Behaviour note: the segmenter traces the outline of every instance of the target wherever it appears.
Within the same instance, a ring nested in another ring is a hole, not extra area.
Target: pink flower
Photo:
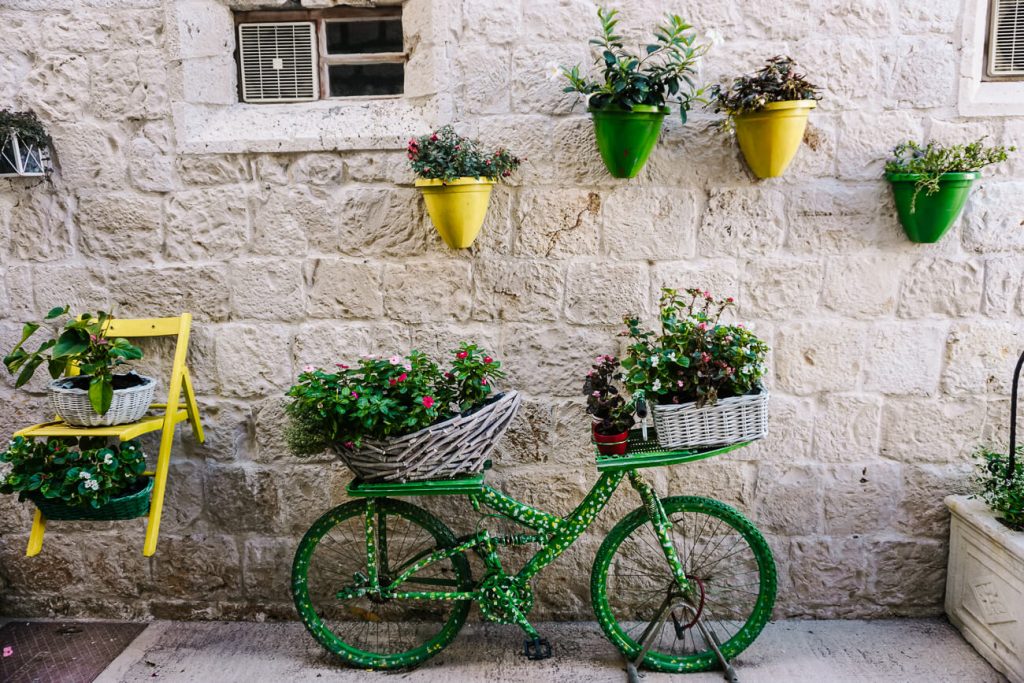
[[[390,386],[395,386],[397,383],[398,382],[394,379],[392,379],[388,381]]]
[[[464,351],[463,351],[456,353],[456,358],[462,360],[462,359],[466,359],[468,357],[468,353]]]
[[[486,378],[482,378],[481,381],[481,385],[487,385],[488,383]]]
[[[708,329],[708,325],[704,322],[702,322],[697,325],[698,330],[706,331]]]
[[[429,396],[422,397],[422,402],[424,406],[429,409],[433,406],[435,401],[433,397]]]
[[[389,361],[392,365],[398,365],[402,363],[402,358],[396,355],[390,358]]]
[[[435,133],[431,135],[430,140],[433,141],[437,141],[439,138],[437,134]]]
[[[592,394],[593,397],[598,398],[601,396],[601,392],[595,390]]]
[[[350,450],[354,448],[354,442],[350,441],[343,442],[343,447]]]
[[[316,370],[315,366],[311,365],[306,365],[303,369],[304,372],[308,373],[313,372]]]
[[[403,373],[399,375],[396,379],[397,382],[402,382],[406,380],[408,376],[407,375],[407,374],[403,372]]]
[[[353,391],[351,393],[351,397],[355,399],[357,399],[359,398],[359,394],[357,392]]]
[[[711,299],[712,297],[709,291],[705,290],[703,293],[703,296],[708,299]]]
[[[493,358],[489,357],[490,356],[486,356],[482,359],[484,364],[489,364],[493,363]]]
[[[3,648],[2,655],[4,658],[13,656],[14,652],[13,647],[9,646],[6,646]]]
[[[335,366],[341,369],[348,369],[349,367],[348,365],[341,363],[336,363]]]
[[[677,380],[677,386],[681,388],[684,386],[684,382],[681,380]]]

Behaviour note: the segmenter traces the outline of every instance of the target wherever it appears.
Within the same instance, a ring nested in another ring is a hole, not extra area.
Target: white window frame
[[[992,0],[964,0],[961,40],[961,58],[958,79],[958,110],[960,115],[968,117],[1017,116],[1024,115],[1024,79],[1002,78],[990,79],[987,75],[987,58]]]

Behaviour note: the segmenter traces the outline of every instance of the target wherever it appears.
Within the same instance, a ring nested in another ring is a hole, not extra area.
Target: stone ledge
[[[983,501],[960,495],[952,495],[945,498],[944,502],[951,513],[980,533],[997,544],[1020,561],[1024,562],[1024,533],[1013,531],[1000,522],[992,511]]]

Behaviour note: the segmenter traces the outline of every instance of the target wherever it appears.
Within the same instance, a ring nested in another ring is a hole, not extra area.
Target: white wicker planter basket
[[[758,439],[767,435],[768,419],[767,407],[769,395],[768,390],[762,389],[759,393],[721,399],[714,404],[698,408],[695,403],[655,405],[652,410],[658,443],[663,449],[679,449],[726,445]]]
[[[15,132],[4,136],[0,136],[0,177],[29,177],[44,176],[50,167],[49,148],[24,141]]]
[[[53,381],[50,385],[50,399],[53,410],[69,425],[89,427],[128,424],[138,420],[145,414],[153,400],[156,384],[154,379],[139,375],[144,383],[134,387],[114,390],[111,406],[106,414],[100,415],[93,408],[89,400],[87,389],[80,389],[69,386],[71,378],[63,378]]]
[[[395,481],[401,482],[451,478],[481,472],[487,456],[508,427],[520,407],[521,399],[517,391],[509,391],[496,396],[494,400],[469,415],[454,417],[416,432],[386,441],[364,441],[360,450],[348,450],[339,446],[335,450],[339,457],[357,477],[367,482]]]

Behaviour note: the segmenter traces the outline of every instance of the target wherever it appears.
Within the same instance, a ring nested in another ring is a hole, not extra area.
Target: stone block
[[[986,417],[986,405],[979,401],[948,398],[907,398],[903,399],[886,399],[883,405],[881,437],[881,453],[883,457],[906,463],[947,463],[962,461],[972,452],[981,439]]]
[[[344,156],[334,153],[305,154],[299,158],[292,167],[292,177],[296,183],[317,186],[324,186],[335,187],[342,183],[345,171]]]
[[[826,307],[841,314],[856,318],[871,318],[892,313],[895,309],[899,295],[903,264],[898,258],[885,255],[869,255],[830,259],[825,274],[822,301]]]
[[[943,501],[948,495],[971,493],[972,486],[971,477],[974,462],[967,459],[943,465],[923,464],[908,464],[903,466],[902,481],[902,493],[893,527],[900,533],[912,536],[920,536],[937,540],[949,538],[950,515]]]
[[[550,321],[559,318],[565,287],[565,270],[560,265],[539,260],[507,260],[493,257],[476,263],[474,277],[473,318],[479,320]]]
[[[790,579],[792,583],[791,592],[804,596],[799,605],[789,616],[816,614],[833,618],[848,616],[862,607],[860,597],[866,594],[871,584],[872,570],[868,563],[867,549],[863,538],[836,538],[806,536],[794,538],[790,543],[788,561]]]
[[[39,262],[61,260],[70,256],[73,249],[71,234],[71,203],[65,195],[54,192],[32,192],[12,211],[8,225],[8,232],[10,243],[10,253],[18,259]]]
[[[148,192],[167,192],[178,188],[178,184],[173,155],[168,153],[174,149],[169,126],[155,122],[144,127],[129,143],[126,155],[128,166],[128,174],[135,188]]]
[[[874,185],[854,185],[826,183],[813,183],[801,188],[794,189],[789,206],[789,229],[786,240],[786,249],[799,254],[849,254],[851,250],[863,248],[877,243],[890,233],[895,237],[893,226],[883,226],[879,200],[879,188]]]
[[[310,265],[310,288],[307,307],[309,315],[315,318],[381,318],[384,313],[382,283],[382,267],[376,264],[347,261],[339,259],[316,259]]]
[[[1021,290],[1024,283],[1024,256],[1009,255],[1011,256],[996,256],[986,259],[984,267],[984,293],[982,299],[982,311],[985,315],[997,318],[1004,318],[1012,312],[1024,313],[1024,300],[1021,296]]]
[[[609,193],[605,199],[603,207],[603,251],[609,258],[625,260],[641,259],[664,260],[676,260],[693,255],[695,238],[696,196],[693,192],[659,188],[646,188],[626,186]]]
[[[334,209],[340,223],[340,236],[334,244],[327,242],[322,243],[311,235],[311,242],[325,249],[337,249],[346,254],[357,256],[410,256],[423,253],[433,240],[439,240],[432,226],[427,225],[424,216],[424,207],[417,191],[412,189],[352,188],[341,191]]]
[[[890,527],[895,515],[901,487],[901,465],[875,461],[855,464],[832,466],[822,483],[824,490],[824,505],[825,533],[832,537],[868,535]]]
[[[512,56],[508,48],[495,45],[463,44],[455,55],[454,64],[457,73],[464,74],[465,80],[461,89],[460,104],[469,115],[493,115],[507,112],[510,108],[511,78],[511,66]]]
[[[273,256],[298,256],[306,253],[311,242],[322,250],[336,250],[338,243],[338,231],[333,212],[326,201],[312,194],[308,188],[278,188],[269,192],[260,204],[253,208],[253,238],[251,248],[254,253]]]
[[[171,196],[165,208],[166,224],[166,240],[165,251],[168,258],[174,260],[187,261],[211,258],[230,258],[244,249],[249,241],[248,199],[240,191],[225,189],[182,191]]]
[[[192,534],[181,536],[167,534],[160,537],[160,550],[152,561],[153,587],[164,598],[183,598],[207,600],[221,600],[241,597],[241,560],[236,539],[229,535]]]
[[[46,59],[36,61],[21,86],[18,109],[31,109],[41,116],[44,121],[76,122],[81,120],[82,112],[91,106],[90,90],[82,85],[90,82],[89,65],[86,56],[63,54],[52,54]]]
[[[231,8],[222,3],[208,0],[176,2],[174,9],[176,14],[178,51],[182,59],[187,59],[231,54],[235,48],[234,37],[235,31]]]
[[[115,301],[118,315],[140,317],[173,316],[186,311],[192,313],[200,321],[226,321],[230,311],[230,285],[225,269],[219,266],[189,266],[154,268],[134,266],[116,268],[110,275],[109,285]]]
[[[111,194],[99,193],[81,197],[78,206],[79,239],[83,254],[95,258],[108,258],[116,260],[133,257],[149,260],[158,254],[163,243],[162,224],[162,209],[160,199],[124,193]]]
[[[972,259],[962,261],[942,258],[916,260],[905,277],[901,293],[898,312],[901,317],[910,318],[936,316],[963,317],[980,312],[985,269],[981,261]]]
[[[782,245],[785,229],[784,195],[781,191],[757,188],[712,189],[698,234],[697,251],[704,256],[767,256],[776,252]]]
[[[863,389],[886,394],[937,394],[946,342],[947,332],[945,325],[889,324],[877,324],[869,333],[868,357],[875,360],[864,365]]]
[[[219,390],[222,395],[246,398],[259,397],[282,392],[291,382],[293,373],[289,363],[284,360],[290,357],[290,335],[286,330],[260,325],[238,325],[222,328],[215,342],[217,375],[219,379]]]
[[[241,532],[265,532],[274,526],[281,511],[280,498],[282,490],[281,478],[269,470],[246,467],[227,466],[223,467],[207,467],[204,476],[204,490],[207,503],[207,517],[214,528],[234,534]]]
[[[743,285],[742,312],[746,315],[775,319],[790,319],[797,313],[809,314],[817,308],[825,268],[820,261],[775,258],[750,261],[747,267]]]
[[[1024,232],[1020,228],[1020,218],[1024,209],[1024,182],[1006,182],[984,181],[974,188],[962,215],[963,233],[963,242],[965,249],[977,253],[1024,250]]]
[[[126,158],[119,151],[128,144],[127,134],[120,125],[113,123],[96,124],[91,122],[76,122],[53,124],[48,129],[51,135],[56,173],[68,184],[80,189],[96,187],[118,190],[122,190],[128,181],[128,164]]]
[[[923,125],[918,115],[908,110],[873,112],[847,111],[842,113],[840,127],[840,142],[838,150],[838,166],[841,177],[862,180],[877,180],[882,177],[885,161],[890,158],[892,147],[907,140],[922,140],[924,136]],[[879,189],[875,189],[876,197]]]
[[[813,458],[820,462],[856,463],[869,462],[878,457],[880,444],[879,436],[882,410],[882,400],[876,397],[851,394],[831,394],[824,397],[813,421]]]
[[[515,46],[512,58],[515,64],[529,64],[529,68],[513,68],[511,76],[511,110],[524,114],[543,112],[560,115],[572,113],[577,96],[562,92],[568,82],[560,73],[554,80],[546,73],[550,65],[555,64],[570,68],[578,63],[586,68],[592,60],[588,50],[578,43],[535,44],[529,42]],[[583,108],[581,103],[575,105],[576,111]],[[509,38],[514,36],[510,33],[505,33]]]
[[[384,307],[391,319],[409,322],[452,320],[463,320],[468,319],[472,303],[471,269],[468,263],[453,261],[433,261],[420,263],[389,264],[384,267]]]
[[[177,171],[182,181],[189,185],[219,185],[245,182],[252,179],[252,170],[250,161],[241,155],[184,155],[177,158]]]
[[[305,297],[301,264],[297,261],[271,260],[233,261],[229,268],[233,318],[264,321],[295,321],[303,318],[305,311]]]
[[[91,77],[90,103],[93,114],[100,119],[156,119],[166,116],[169,107],[166,80],[166,63],[158,53],[150,52],[130,51],[89,56]]]
[[[942,376],[943,391],[954,395],[996,393],[1009,394],[1014,364],[1024,344],[1024,337],[1019,325],[1006,323],[991,322],[977,323],[954,323],[949,336],[946,351],[946,365]]]
[[[879,602],[890,607],[896,616],[917,617],[941,613],[945,587],[947,542],[914,537],[903,539],[879,539],[869,544],[869,552],[874,564],[873,591]]]
[[[598,329],[572,327],[563,325],[555,326],[516,324],[506,327],[506,369],[508,373],[507,385],[529,390],[530,394],[548,394],[556,396],[577,396],[580,389],[583,374],[590,367],[593,357],[599,354],[614,351],[615,339],[611,333]]]
[[[548,258],[564,258],[597,254],[600,240],[600,220],[602,197],[598,192],[578,189],[541,188],[524,190],[520,195],[520,202],[513,219],[520,225],[515,245],[515,255]]]
[[[297,331],[294,349],[294,361],[296,369],[311,364],[321,367],[331,367],[338,362],[352,364],[363,354],[406,352],[410,349],[410,336],[405,326],[392,322],[360,323],[310,322],[301,326]]]
[[[784,390],[799,394],[805,394],[823,391],[848,391],[856,388],[858,375],[865,362],[864,358],[866,343],[864,328],[860,325],[843,322],[822,321],[817,323],[797,323],[781,328],[774,353],[778,384]]]
[[[908,106],[920,108],[937,107],[954,100],[958,58],[957,50],[951,37],[944,39],[929,36],[925,37],[903,38],[895,43],[889,42],[883,43],[881,52],[884,93],[887,105],[900,108]]]
[[[580,263],[569,266],[566,291],[566,318],[571,322],[582,324],[604,323],[618,325],[627,314],[645,315],[648,311],[649,276],[646,266],[638,264],[604,264]]]
[[[826,469],[819,465],[796,465],[784,463],[762,463],[757,470],[756,497],[752,519],[764,532],[788,535],[796,528],[803,534],[818,533],[822,530],[824,492],[819,483],[826,475]]]
[[[708,291],[722,299],[732,295],[742,305],[739,271],[735,259],[720,259],[714,260],[700,259],[677,262],[662,262],[655,264],[651,271],[652,303],[656,307],[660,299],[662,288],[668,288],[680,291],[693,287]]]
[[[246,596],[252,600],[268,600],[287,601],[291,599],[291,564],[295,549],[295,540],[291,538],[255,538],[246,541],[244,548],[244,563],[243,580]]]

